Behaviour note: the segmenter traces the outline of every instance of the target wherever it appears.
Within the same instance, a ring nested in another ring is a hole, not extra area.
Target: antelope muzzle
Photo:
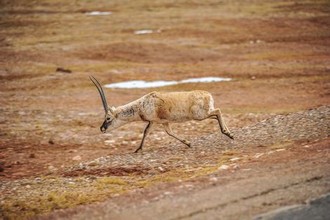
[[[101,132],[105,133],[108,127],[108,124],[106,120],[105,120],[101,126],[100,128]]]

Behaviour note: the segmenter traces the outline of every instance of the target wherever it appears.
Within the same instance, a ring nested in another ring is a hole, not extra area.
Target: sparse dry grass
[[[330,34],[328,27],[329,1],[324,0],[285,1],[194,1],[182,0],[173,2],[165,0],[149,1],[94,1],[90,0],[69,2],[62,0],[40,1],[9,1],[0,9],[1,15],[0,43],[0,84],[2,96],[0,125],[1,135],[0,148],[4,150],[6,162],[19,161],[21,165],[12,164],[13,169],[17,167],[38,176],[48,171],[47,166],[72,166],[72,148],[88,160],[102,156],[130,152],[131,142],[139,140],[140,127],[135,125],[122,128],[111,136],[98,136],[98,114],[103,114],[99,101],[95,99],[97,94],[94,87],[88,80],[88,75],[95,74],[102,82],[107,83],[137,79],[146,80],[179,80],[192,77],[221,76],[235,78],[229,83],[185,84],[159,88],[160,91],[203,89],[211,91],[229,122],[228,127],[240,127],[265,118],[272,114],[285,114],[329,103],[328,41]],[[231,163],[231,159],[241,154],[240,150],[228,150],[207,159],[211,164],[186,168],[172,167],[168,170],[150,175],[131,175],[120,177],[109,176],[92,179],[85,177],[75,177],[70,180],[52,174],[48,177],[43,177],[41,183],[28,179],[28,185],[10,187],[11,193],[1,195],[0,205],[5,217],[12,219],[30,217],[55,210],[91,203],[127,193],[134,189],[154,187],[164,184],[186,181],[217,172],[219,167]],[[176,126],[183,134],[192,137],[219,131],[217,124],[206,121]],[[133,90],[112,90],[107,91],[113,105],[123,104],[155,89]],[[84,11],[113,11],[111,16],[85,16]],[[141,29],[161,30],[149,35],[135,35],[133,31]],[[264,147],[271,150],[287,148],[291,142]],[[56,67],[64,67],[73,70],[72,74],[56,73]],[[149,138],[146,149],[161,145],[163,141],[155,141]],[[174,165],[183,159],[179,156],[174,156],[167,161]],[[118,142],[110,146],[104,146],[106,138],[113,138]],[[88,112],[94,113],[84,116],[78,114]],[[32,159],[27,156],[32,153],[37,157]],[[53,137],[56,144],[48,144]],[[172,143],[166,140],[165,144]]]
[[[43,182],[35,183],[31,179],[28,185],[29,187],[30,194],[23,193],[24,187],[26,188],[26,185],[17,189],[17,196],[13,195],[4,199],[2,202],[2,211],[4,216],[9,219],[26,218],[50,212],[59,209],[63,209],[85,204],[89,204],[98,201],[103,201],[108,198],[120,195],[134,189],[152,187],[161,184],[172,183],[180,181],[185,181],[194,178],[207,175],[218,170],[218,165],[203,168],[197,167],[189,170],[181,169],[177,169],[151,176],[127,176],[123,179],[118,177],[98,177],[93,181],[89,181],[84,177],[71,178],[70,180],[60,177],[49,177],[43,178]]]

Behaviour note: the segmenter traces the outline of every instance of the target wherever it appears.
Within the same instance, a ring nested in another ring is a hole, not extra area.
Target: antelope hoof
[[[137,153],[141,150],[143,149],[141,148],[139,148],[135,150],[134,153]]]
[[[222,130],[222,133],[229,137],[229,138],[234,139],[234,136],[227,130]]]
[[[232,134],[228,133],[224,134],[227,135],[229,138],[234,139],[234,136]]]
[[[184,140],[183,143],[190,148],[191,147],[191,143],[188,141]]]

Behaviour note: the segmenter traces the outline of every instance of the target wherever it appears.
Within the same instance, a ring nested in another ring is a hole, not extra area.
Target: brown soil
[[[266,123],[259,124],[262,131],[276,133],[270,144],[252,132],[240,140],[240,134],[266,119],[272,120],[280,115],[321,107],[319,114],[326,112],[322,107],[330,104],[329,50],[330,42],[330,7],[328,1],[304,1],[300,3],[288,1],[205,1],[201,3],[186,1],[171,3],[164,1],[136,1],[123,3],[119,1],[79,1],[72,4],[61,0],[50,0],[45,2],[24,1],[0,1],[0,34],[0,182],[0,205],[7,217],[19,213],[25,216],[32,216],[58,209],[76,206],[51,206],[47,209],[35,210],[26,206],[28,194],[23,194],[21,200],[14,197],[25,182],[39,178],[70,178],[91,177],[95,178],[116,177],[132,183],[132,187],[109,192],[100,191],[100,181],[96,187],[98,198],[81,202],[87,204],[130,192],[134,193],[137,188],[164,187],[168,189],[189,179],[202,183],[203,177],[217,170],[220,155],[224,155],[232,145],[235,149],[235,157],[260,153],[259,149],[289,143],[295,146],[277,155],[278,159],[243,163],[249,169],[254,169],[264,163],[269,167],[296,158],[303,161],[309,158],[309,154],[299,148],[309,142],[323,142],[328,132],[308,136],[290,136],[286,141],[280,128],[271,130]],[[174,131],[193,141],[193,149],[187,149],[175,140],[166,135],[160,125],[147,138],[142,153],[132,154],[139,144],[145,124],[143,122],[130,124],[108,134],[100,134],[99,127],[104,117],[100,99],[94,86],[88,79],[88,75],[95,75],[103,84],[131,80],[178,80],[195,77],[216,76],[234,78],[229,82],[198,84],[184,84],[154,89],[106,89],[109,104],[116,106],[124,104],[154,90],[165,91],[202,89],[212,92],[217,106],[221,108],[228,127],[239,135],[236,144],[218,136],[219,132],[216,121],[190,122],[174,125]],[[317,160],[329,147],[327,141],[323,150],[313,151],[315,167],[322,163]],[[109,16],[87,16],[87,11],[113,11]],[[155,33],[135,36],[134,30],[153,29]],[[321,118],[320,127],[329,128],[328,118]],[[82,188],[88,189],[90,182],[83,180]],[[303,172],[303,168],[291,171],[293,175]],[[307,125],[292,122],[292,127]],[[47,195],[47,185],[41,192]],[[242,143],[251,147],[246,151]],[[156,178],[166,178],[164,182]],[[34,193],[26,188],[27,193]]]

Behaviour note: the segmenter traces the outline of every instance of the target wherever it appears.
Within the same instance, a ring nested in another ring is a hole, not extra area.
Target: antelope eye
[[[108,117],[107,116],[106,120],[110,120],[112,118]]]

